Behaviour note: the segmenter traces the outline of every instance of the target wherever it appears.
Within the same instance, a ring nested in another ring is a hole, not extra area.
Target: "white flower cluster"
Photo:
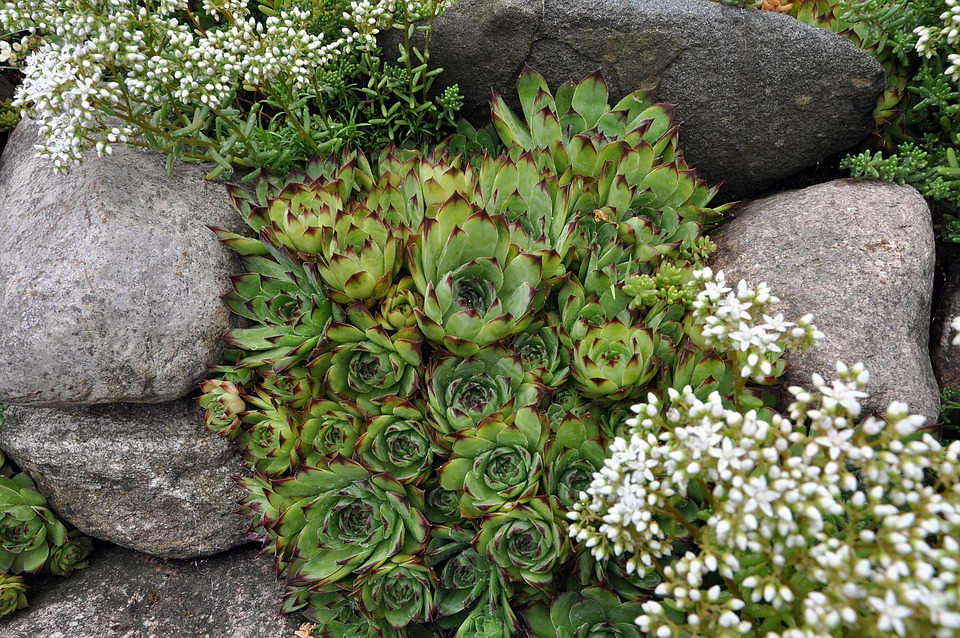
[[[571,514],[571,534],[587,545],[598,559],[626,554],[628,569],[645,574],[658,570],[664,579],[655,592],[666,601],[646,603],[638,625],[655,636],[740,636],[751,630],[767,638],[862,635],[958,636],[960,628],[960,441],[944,449],[930,434],[918,431],[924,418],[910,415],[903,404],[893,403],[882,418],[872,416],[859,420],[868,374],[861,364],[849,368],[838,362],[836,381],[813,375],[813,392],[794,386],[789,418],[774,414],[767,422],[755,410],[743,414],[726,407],[717,392],[701,401],[690,387],[669,391],[665,402],[652,394],[637,407],[630,440],[617,439],[606,462]],[[670,561],[671,541],[685,536],[697,549]],[[683,506],[691,500],[701,508],[703,521]],[[682,623],[664,607],[681,612]]]
[[[335,34],[316,33],[311,12],[294,6],[259,21],[249,14],[247,0],[204,0],[201,9],[218,22],[217,28],[204,29],[187,14],[187,0],[100,0],[94,3],[71,0],[11,0],[0,6],[0,32],[27,34],[17,42],[0,48],[0,56],[22,64],[25,77],[13,104],[38,123],[45,143],[37,147],[41,156],[50,157],[58,168],[80,161],[84,152],[94,148],[98,154],[110,153],[112,143],[125,142],[150,132],[158,118],[177,121],[188,128],[195,110],[230,107],[241,87],[266,93],[280,85],[293,95],[311,92],[317,71],[353,49],[374,45],[377,32],[392,25],[397,6],[396,0],[354,0],[345,16],[353,26]],[[433,0],[412,1],[406,9],[417,16],[433,6]],[[120,126],[110,116],[125,121]]]
[[[825,336],[814,327],[812,314],[805,315],[795,323],[784,321],[783,314],[769,315],[770,307],[781,301],[772,295],[767,284],[761,283],[752,289],[741,279],[734,291],[727,285],[723,271],[714,272],[709,267],[695,272],[691,286],[701,288],[693,305],[693,318],[704,326],[702,330],[706,343],[721,352],[740,353],[735,359],[742,366],[741,375],[746,378],[753,377],[758,381],[772,373],[772,363],[786,350],[794,351],[816,346]]]
[[[943,46],[953,48],[955,52],[947,54],[947,59],[950,64],[944,73],[955,81],[960,80],[960,40],[960,0],[944,0],[945,10],[940,16],[943,25],[918,27],[913,31],[917,36],[916,51],[928,58],[938,54],[938,47]]]

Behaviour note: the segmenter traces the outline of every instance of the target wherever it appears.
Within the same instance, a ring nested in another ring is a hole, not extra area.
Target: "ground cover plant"
[[[417,143],[437,138],[445,127],[450,127],[461,100],[455,86],[432,98],[428,91],[439,70],[429,67],[429,36],[435,16],[444,9],[444,0],[332,0],[325,2],[309,0],[61,0],[46,2],[19,0],[0,5],[0,60],[15,63],[25,74],[13,105],[37,122],[44,139],[40,153],[62,169],[81,160],[84,152],[109,153],[117,143],[154,148],[174,159],[216,163],[209,177],[237,171],[252,178],[264,167],[280,175],[317,154],[331,154],[348,142],[374,151],[389,143]],[[407,36],[395,62],[375,45],[378,32],[392,28],[402,29]],[[413,33],[418,27],[428,31],[423,51],[409,45]]]

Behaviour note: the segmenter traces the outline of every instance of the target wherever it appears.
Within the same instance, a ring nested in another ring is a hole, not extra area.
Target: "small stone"
[[[241,544],[246,538],[248,520],[235,512],[243,495],[232,478],[246,472],[229,441],[204,429],[202,409],[191,398],[163,404],[121,404],[70,409],[7,407],[8,420],[0,430],[0,448],[31,476],[52,507],[60,516],[89,536],[160,557],[181,559],[210,555]]]
[[[714,270],[723,270],[729,283],[744,279],[751,285],[765,281],[782,301],[780,309],[788,322],[812,312],[816,326],[827,336],[819,348],[785,357],[791,363],[783,384],[810,387],[811,374],[817,372],[828,380],[836,378],[836,359],[850,365],[863,361],[872,378],[866,389],[872,396],[863,402],[864,415],[872,411],[882,413],[893,400],[907,402],[912,412],[927,417],[929,423],[936,422],[939,410],[939,394],[929,355],[929,322],[935,259],[935,250],[931,214],[924,199],[914,188],[870,180],[845,179],[749,201],[730,210],[733,218],[709,235],[720,247],[709,263]],[[789,396],[783,391],[781,401],[789,404]]]

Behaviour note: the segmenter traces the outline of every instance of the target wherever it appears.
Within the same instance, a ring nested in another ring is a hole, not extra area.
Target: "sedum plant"
[[[897,636],[955,636],[960,629],[960,603],[956,568],[960,554],[959,441],[945,448],[922,427],[923,417],[910,415],[906,405],[894,402],[883,415],[863,415],[860,402],[870,375],[861,364],[850,367],[838,362],[836,380],[828,381],[814,373],[811,388],[790,387],[794,400],[786,416],[728,405],[717,391],[701,398],[691,386],[650,395],[635,407],[629,431],[612,442],[609,455],[571,512],[571,531],[600,562],[616,556],[635,577],[656,577],[655,597],[640,603],[636,624],[644,634],[659,636],[747,636],[784,637],[874,635]],[[742,281],[736,294],[715,294],[720,273],[698,272],[697,321],[721,351],[739,351],[745,375],[758,371],[750,362],[756,347],[812,346],[819,336],[808,320],[778,331],[772,317],[763,317],[764,332],[749,329],[751,309],[739,305],[748,288]]]
[[[639,91],[610,106],[606,84],[598,73],[552,92],[539,74],[527,68],[517,81],[523,112],[513,113],[498,96],[492,101],[492,126],[478,131],[463,123],[458,133],[426,151],[389,147],[373,160],[356,148],[315,160],[283,179],[264,174],[250,191],[234,187],[231,197],[254,236],[215,231],[237,253],[246,271],[236,277],[226,303],[251,323],[226,335],[233,348],[220,378],[203,384],[208,427],[234,440],[254,474],[241,481],[253,533],[275,557],[288,586],[285,610],[304,610],[318,635],[509,636],[528,631],[561,595],[590,588],[575,608],[602,608],[590,625],[618,627],[638,595],[649,596],[657,582],[633,578],[622,562],[597,560],[572,541],[566,516],[603,462],[605,447],[624,430],[632,401],[681,379],[696,379],[701,393],[718,389],[730,405],[773,406],[779,352],[766,351],[758,374],[740,374],[745,361],[718,353],[693,321],[695,273],[714,249],[704,232],[726,209],[708,207],[714,193],[682,159],[672,108]],[[578,618],[555,611],[573,636],[585,632]]]
[[[428,91],[440,69],[430,69],[428,47],[421,51],[409,45],[417,21],[425,20],[428,44],[434,18],[445,8],[444,0],[331,0],[325,3],[296,0],[105,0],[93,2],[15,0],[0,7],[0,60],[15,64],[25,74],[13,105],[38,123],[43,142],[38,149],[56,167],[64,170],[90,152],[107,155],[118,142],[156,149],[168,155],[168,171],[173,158],[216,163],[209,178],[236,170],[256,176],[263,167],[281,174],[317,154],[331,154],[350,141],[376,150],[389,143],[433,139],[451,124],[461,101],[455,86],[432,98]],[[395,64],[377,47],[376,34],[391,27],[407,34]]]

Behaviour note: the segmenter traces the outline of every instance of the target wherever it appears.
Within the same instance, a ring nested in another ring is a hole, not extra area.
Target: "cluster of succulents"
[[[692,318],[693,294],[687,284],[715,248],[703,232],[720,219],[727,207],[708,207],[715,191],[701,181],[682,158],[672,109],[645,92],[630,93],[611,108],[606,84],[598,72],[552,93],[541,76],[527,68],[518,80],[522,116],[494,96],[491,126],[478,131],[463,123],[458,134],[429,150],[386,149],[373,161],[356,149],[310,163],[305,170],[282,178],[264,176],[252,191],[233,189],[231,198],[255,237],[215,229],[222,242],[238,254],[246,272],[235,277],[226,303],[250,324],[225,336],[232,347],[218,378],[202,384],[207,427],[233,440],[253,472],[241,480],[253,535],[274,555],[287,586],[286,611],[303,610],[320,636],[510,636],[525,630],[538,635],[637,635],[635,599],[653,592],[657,578],[638,578],[617,558],[599,561],[571,541],[566,515],[603,462],[607,442],[624,431],[631,403],[677,384],[692,385],[702,398],[715,391],[738,404],[762,409],[774,400],[769,390],[783,366],[745,384],[733,362],[711,349]]]
[[[46,500],[26,473],[18,472],[0,451],[0,617],[6,616],[27,605],[26,593],[28,586],[22,574],[30,575],[47,573],[59,576],[69,576],[73,571],[87,567],[93,541],[74,530],[69,530],[47,506]]]

